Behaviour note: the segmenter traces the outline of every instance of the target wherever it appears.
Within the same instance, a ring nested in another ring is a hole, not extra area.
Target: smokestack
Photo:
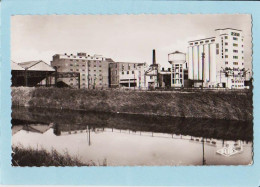
[[[153,63],[155,66],[156,62],[156,56],[155,49],[153,49]]]

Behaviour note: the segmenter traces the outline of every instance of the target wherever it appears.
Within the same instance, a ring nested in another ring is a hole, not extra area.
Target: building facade
[[[81,77],[73,77],[59,78],[58,82],[59,81],[63,82],[71,87],[78,88],[78,83],[80,88],[88,88],[92,89],[99,88],[105,88],[109,87],[109,63],[113,62],[112,61],[111,59],[108,59],[100,55],[96,55],[92,56],[88,55],[85,53],[77,53],[77,55],[69,54],[64,53],[66,54],[57,54],[53,56],[53,61],[52,59],[51,64],[52,66],[57,68],[57,72],[62,72],[79,73]]]
[[[109,68],[110,76],[110,87],[115,88],[123,87],[134,88],[142,88],[146,87],[145,82],[145,71],[147,66],[146,63],[139,63],[121,62],[113,62],[115,63],[110,63]]]
[[[189,80],[193,81],[193,86],[196,87],[202,86],[205,87],[218,88],[216,87],[235,89],[244,89],[244,70],[244,48],[243,41],[244,39],[242,31],[240,30],[229,28],[215,30],[216,36],[209,38],[202,39],[198,40],[189,41],[188,54],[188,76]]]

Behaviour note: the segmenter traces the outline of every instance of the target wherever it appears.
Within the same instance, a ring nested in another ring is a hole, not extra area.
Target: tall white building
[[[203,86],[204,87],[216,87],[241,89],[244,88],[244,55],[243,34],[241,30],[229,28],[224,29],[215,29],[216,35],[215,37],[202,39],[191,41],[189,41],[188,53],[187,60],[188,60],[189,80],[193,81],[195,87]]]

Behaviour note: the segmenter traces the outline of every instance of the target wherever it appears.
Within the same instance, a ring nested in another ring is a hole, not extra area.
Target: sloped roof
[[[26,70],[18,64],[12,61],[11,62],[11,70]]]
[[[41,61],[31,61],[19,63],[19,65],[25,69],[32,71],[55,71],[55,69],[51,66],[43,61],[39,60]]]
[[[114,62],[113,59],[109,58],[106,58],[106,61],[110,62]]]
[[[39,62],[40,61],[29,61],[27,62],[23,62],[18,64],[25,69],[27,69],[31,67],[32,66],[33,66]]]
[[[186,54],[179,51],[174,51],[176,52],[169,53],[169,55],[172,54]]]

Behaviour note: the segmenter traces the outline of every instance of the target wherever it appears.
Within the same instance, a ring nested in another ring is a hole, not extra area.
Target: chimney
[[[156,56],[155,49],[153,49],[153,65],[157,64],[156,63]]]

